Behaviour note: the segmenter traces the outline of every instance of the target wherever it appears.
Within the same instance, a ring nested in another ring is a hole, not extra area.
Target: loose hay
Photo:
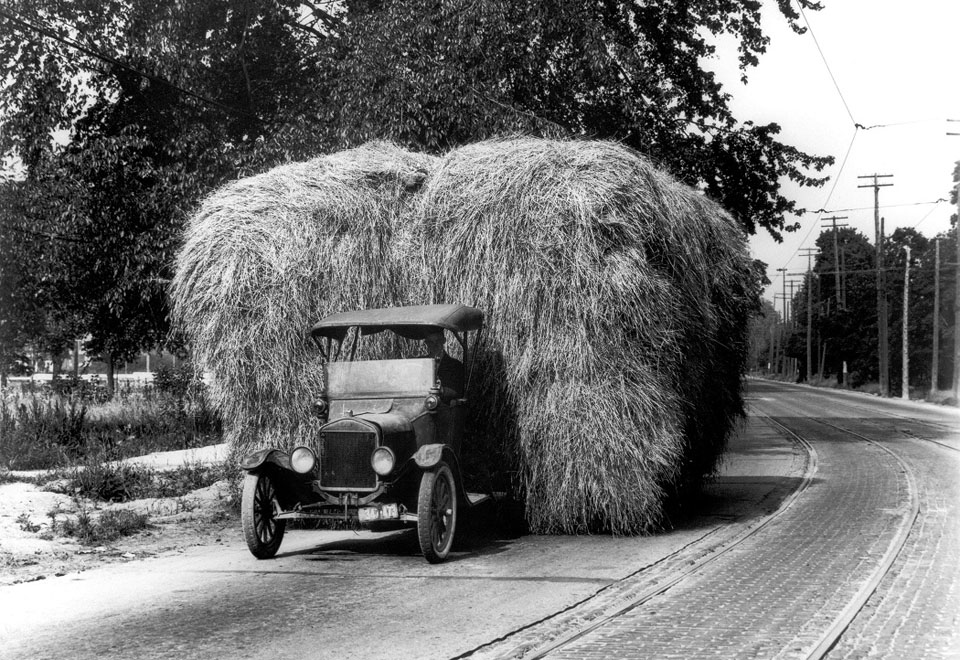
[[[456,150],[438,160],[379,143],[275,170],[228,186],[209,197],[188,228],[173,288],[176,314],[190,336],[198,359],[214,372],[216,400],[238,450],[271,445],[292,446],[316,428],[308,409],[321,388],[321,366],[306,340],[308,326],[328,311],[424,302],[465,302],[486,311],[488,327],[471,394],[476,418],[465,446],[508,458],[495,469],[515,469],[531,529],[542,533],[608,531],[618,534],[645,533],[662,522],[665,500],[713,471],[732,424],[742,410],[741,379],[751,287],[745,239],[736,223],[713,203],[661,173],[636,152],[613,143],[516,139],[483,142]]]
[[[664,495],[697,483],[714,468],[733,420],[742,411],[741,384],[749,270],[744,236],[733,220],[706,199],[657,171],[638,153],[613,143],[514,139],[481,143],[450,152],[428,177],[420,202],[428,294],[437,301],[463,301],[486,310],[491,333],[480,376],[476,431],[482,439],[501,437],[516,454],[530,528],[541,533],[608,530],[619,535],[647,531],[662,521]]]
[[[308,437],[317,424],[310,410],[322,387],[322,368],[307,332],[316,319],[334,310],[402,304],[404,278],[397,274],[396,250],[403,242],[398,234],[407,207],[434,159],[428,156],[408,153],[388,143],[371,143],[360,148],[281,167],[227,185],[206,199],[187,227],[171,291],[176,322],[187,331],[196,360],[213,374],[214,403],[223,416],[230,441],[237,452],[270,445],[290,446]]]

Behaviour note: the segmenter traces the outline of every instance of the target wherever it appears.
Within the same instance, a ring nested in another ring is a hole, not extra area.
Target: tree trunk
[[[112,399],[115,392],[115,378],[114,359],[111,352],[106,352],[105,354],[107,370],[106,377],[106,386],[108,397]]]
[[[52,378],[56,381],[62,374],[63,349],[51,354],[52,360]]]

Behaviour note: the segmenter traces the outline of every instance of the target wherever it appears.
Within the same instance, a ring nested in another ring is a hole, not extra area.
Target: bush
[[[117,510],[105,511],[95,517],[88,509],[81,507],[75,520],[67,518],[61,521],[56,520],[56,512],[51,517],[54,531],[66,536],[75,538],[84,545],[99,545],[116,540],[121,537],[131,535],[144,529],[149,526],[149,515],[126,510]]]
[[[177,397],[197,396],[204,388],[200,375],[191,365],[181,365],[173,368],[162,364],[154,373],[153,384],[157,391]]]
[[[121,502],[146,498],[179,497],[228,477],[226,464],[212,465],[196,464],[186,464],[174,470],[159,471],[141,466],[91,459],[86,464],[73,470],[71,475],[72,489],[79,496],[110,502]]]
[[[12,469],[43,469],[68,466],[84,460],[88,456],[117,459],[153,452],[203,446],[220,442],[221,426],[219,418],[210,407],[205,387],[195,382],[183,396],[162,392],[133,394],[97,404],[96,385],[88,390],[58,385],[65,394],[56,394],[53,386],[45,392],[21,396],[5,393],[0,408],[0,465]]]
[[[88,407],[81,401],[75,398],[46,397],[41,395],[35,395],[22,399],[5,396],[0,409],[0,464],[9,469],[41,469],[60,465],[80,455],[85,444],[83,429]]]

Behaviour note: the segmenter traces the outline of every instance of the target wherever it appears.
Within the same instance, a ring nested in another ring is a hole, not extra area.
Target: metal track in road
[[[874,409],[869,409],[847,401],[842,401],[841,405],[849,407],[857,410],[868,411],[874,414],[879,414],[891,418],[902,419],[911,423],[925,426],[942,431],[958,432],[957,427],[941,423],[918,419],[886,410],[879,411]],[[948,444],[935,439],[910,436],[914,439],[939,445],[949,450],[960,452],[960,448]]]
[[[960,423],[952,425],[920,419],[888,410],[879,410],[860,405],[855,401],[850,401],[850,395],[844,394],[832,398],[833,403],[857,410],[868,412],[872,415],[880,415],[891,418],[902,419],[911,423],[929,427],[941,431],[960,433]],[[918,440],[934,443],[950,450],[960,452],[959,448],[934,439],[911,436]],[[791,385],[792,387],[805,390],[813,389],[827,396],[835,390],[805,386]],[[779,383],[784,386],[790,384]],[[880,399],[883,401],[888,399]]]
[[[504,636],[456,656],[450,660],[522,657],[531,660],[542,659],[552,652],[569,645],[614,619],[642,605],[655,597],[668,591],[682,581],[697,573],[757,533],[786,512],[810,485],[818,468],[818,456],[814,447],[805,439],[764,415],[756,415],[782,431],[806,452],[807,462],[801,483],[784,501],[781,506],[758,523],[734,536],[729,540],[712,547],[714,531],[667,557],[603,588],[591,596],[557,613],[511,632]],[[547,643],[525,648],[507,648],[511,638],[540,626],[561,626],[559,619],[565,616],[581,619],[590,619],[592,622],[573,631],[555,636]],[[682,558],[683,570],[675,570],[663,581],[653,580],[654,584],[626,597],[616,594],[617,590],[630,591],[631,583],[648,581],[650,568]],[[597,605],[595,601],[603,595],[612,595],[620,601],[614,606]],[[695,558],[685,559],[688,555]]]
[[[803,656],[808,660],[820,660],[827,655],[876,590],[882,580],[890,571],[895,560],[906,543],[908,537],[919,515],[920,505],[917,484],[912,470],[896,453],[881,443],[854,431],[820,419],[809,418],[813,421],[859,439],[875,446],[890,455],[901,467],[908,484],[910,499],[910,511],[903,520],[898,531],[873,574],[823,633],[819,641]],[[768,417],[769,421],[774,423],[785,432],[796,435],[777,421]]]
[[[754,411],[755,416],[762,419],[807,451],[809,458],[803,481],[779,509],[753,528],[746,530],[712,554],[683,571],[673,574],[665,581],[621,600],[615,607],[595,607],[590,598],[570,608],[579,614],[580,624],[574,631],[553,637],[549,642],[526,647],[509,647],[512,634],[457,657],[486,658],[544,658],[555,652],[572,645],[582,638],[669,590],[684,580],[702,571],[714,561],[754,535],[789,509],[807,488],[817,469],[817,452],[809,441],[774,418]],[[821,420],[812,420],[875,446],[893,458],[903,472],[909,499],[909,505],[879,562],[850,600],[817,637],[796,656],[809,660],[820,660],[828,654],[892,568],[894,562],[905,544],[919,514],[919,499],[916,479],[911,469],[895,452],[873,439],[849,429]],[[564,611],[558,614],[562,621],[551,621],[555,616],[533,625],[549,626],[552,622],[562,629]],[[634,574],[619,583],[640,579],[646,576]],[[591,617],[591,609],[597,614]]]

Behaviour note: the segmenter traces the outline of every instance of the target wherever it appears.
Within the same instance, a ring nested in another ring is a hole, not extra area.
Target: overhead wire
[[[865,128],[861,123],[857,122],[835,77],[823,50],[805,13],[802,2],[797,2],[799,12],[819,54],[821,60],[828,74],[853,126],[854,130],[830,190],[821,208],[816,211],[817,215],[816,221],[812,223],[810,229],[784,264],[783,270],[778,269],[778,272],[786,272],[786,267],[796,256],[809,239],[814,229],[820,226],[820,219],[833,196],[860,130]],[[772,280],[776,282],[779,277],[786,275],[779,275]]]
[[[851,121],[856,128],[863,128],[855,119],[826,58],[824,53],[807,18],[803,8],[803,4],[798,2],[799,11],[818,51],[825,67]]]
[[[940,199],[923,202],[918,202],[895,204],[881,205],[875,208],[883,209],[911,207],[915,206],[936,205],[948,201],[946,198],[938,198]],[[835,213],[868,210],[873,210],[875,206],[857,207],[837,209],[818,209],[811,212],[818,213]]]

